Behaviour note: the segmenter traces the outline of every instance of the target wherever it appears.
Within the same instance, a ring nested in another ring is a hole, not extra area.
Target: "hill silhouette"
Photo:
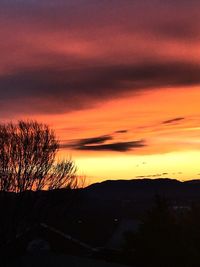
[[[61,189],[46,191],[40,191],[36,192],[32,191],[28,191],[21,194],[21,196],[26,195],[26,203],[22,203],[24,207],[30,202],[40,206],[40,213],[43,214],[42,210],[45,210],[45,214],[53,217],[55,213],[62,217],[63,216],[85,218],[93,217],[98,218],[102,216],[105,218],[108,217],[117,218],[139,216],[153,205],[156,195],[159,195],[168,199],[170,205],[189,205],[200,200],[200,180],[194,180],[183,182],[173,179],[162,179],[144,179],[122,180],[110,180],[99,183],[96,183],[82,189],[75,189],[71,190],[65,189]],[[17,195],[14,193],[7,193],[10,199],[15,200]]]
[[[143,202],[147,202],[150,204],[153,199],[155,195],[160,195],[165,197],[172,201],[177,202],[181,202],[186,203],[198,200],[200,199],[200,180],[195,180],[187,181],[183,182],[173,179],[166,178],[166,179],[161,178],[159,179],[144,179],[122,180],[110,180],[99,183],[94,184],[84,189],[86,196],[94,200],[99,201],[123,201],[130,202],[135,201],[136,203]]]
[[[26,233],[27,229],[31,229],[37,225],[43,223],[60,231],[95,248],[106,246],[116,230],[122,225],[127,225],[128,222],[141,221],[155,205],[155,200],[157,196],[167,200],[170,209],[176,213],[183,210],[189,211],[189,207],[200,204],[200,181],[195,180],[183,182],[173,179],[138,179],[136,180],[110,180],[94,184],[82,189],[61,189],[46,191],[28,191],[21,193],[0,193],[2,218],[1,223],[1,236],[5,235],[5,241],[13,239],[13,228],[15,225],[15,236],[22,236]]]

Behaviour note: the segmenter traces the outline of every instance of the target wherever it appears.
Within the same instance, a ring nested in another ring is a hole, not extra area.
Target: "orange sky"
[[[107,135],[112,136],[112,143],[119,142],[127,142],[135,140],[144,140],[145,147],[134,148],[129,151],[81,151],[68,147],[60,151],[59,158],[69,156],[73,158],[78,166],[80,174],[88,176],[88,182],[94,182],[106,179],[124,179],[148,177],[154,178],[159,177],[171,177],[185,180],[199,178],[200,172],[199,162],[200,154],[200,129],[199,125],[200,119],[199,107],[200,93],[199,86],[187,88],[174,88],[151,90],[147,93],[143,93],[109,101],[88,109],[63,114],[35,116],[33,118],[49,124],[52,128],[56,129],[56,134],[63,143],[72,143],[78,140],[88,138],[98,137]],[[110,144],[109,140],[104,144]]]
[[[0,57],[0,114],[2,122],[13,121],[20,119],[34,119],[47,123],[54,128],[62,146],[58,157],[72,156],[79,169],[79,173],[87,176],[90,183],[107,179],[126,179],[148,177],[168,177],[182,180],[199,178],[200,172],[199,162],[200,158],[200,51],[200,3],[194,0],[188,1],[165,1],[153,0],[148,2],[144,0],[137,1],[127,0],[106,1],[90,0],[62,1],[46,0],[6,1],[2,0],[0,4]]]

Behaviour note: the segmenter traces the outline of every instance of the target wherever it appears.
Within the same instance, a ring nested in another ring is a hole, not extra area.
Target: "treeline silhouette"
[[[195,267],[200,266],[200,205],[194,204],[189,208],[185,207],[177,209],[170,206],[166,198],[158,196],[156,196],[154,206],[150,211],[148,211],[142,220],[141,224],[137,233],[126,233],[126,245],[124,249],[126,257],[126,262],[134,266],[139,266],[143,267],[147,266],[162,267]]]
[[[124,235],[126,241],[123,248],[119,251],[99,251],[98,255],[91,255],[91,257],[103,258],[107,260],[140,267],[152,266],[157,267],[177,267],[181,266],[186,267],[194,267],[199,266],[200,260],[200,208],[198,201],[193,204],[182,206],[180,204],[176,206],[169,200],[160,195],[156,195],[152,207],[141,215],[139,229],[135,232],[128,232]],[[64,230],[69,231],[69,223],[68,216],[70,211],[73,220],[79,218],[80,212],[80,206],[85,200],[87,190],[83,189],[78,190],[60,189],[49,191],[38,191],[34,192],[30,191],[19,193],[6,193],[0,201],[1,219],[0,223],[1,245],[1,259],[8,259],[11,252],[9,248],[9,243],[15,241],[16,235],[16,229],[18,235],[23,234],[26,229],[32,227],[35,223],[46,222],[51,224],[55,221],[62,221],[66,224]],[[100,222],[97,231],[103,235],[109,227],[106,223],[107,215],[99,214],[99,217],[93,214],[93,210],[86,212],[85,219],[90,216],[95,217]],[[86,239],[80,240],[87,240],[87,236],[90,235],[92,225],[88,224],[88,229],[84,228]],[[20,255],[15,254],[15,248],[12,252],[12,257],[19,257]],[[83,211],[87,211],[84,203]],[[91,238],[95,239],[95,235]]]

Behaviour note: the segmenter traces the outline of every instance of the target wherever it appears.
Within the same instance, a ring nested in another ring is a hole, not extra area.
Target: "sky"
[[[80,174],[87,176],[90,183],[111,179],[121,179],[170,177],[181,180],[200,179],[200,19],[200,1],[195,0],[72,0],[0,0],[0,119],[2,123],[22,119],[32,119],[49,124],[55,131],[60,141],[61,147],[58,158],[71,157],[76,162]]]

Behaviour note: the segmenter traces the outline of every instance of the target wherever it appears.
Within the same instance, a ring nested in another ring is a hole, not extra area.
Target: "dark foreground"
[[[0,224],[1,266],[100,266],[104,267],[126,265],[144,267],[200,267],[200,181],[194,181],[182,183],[175,180],[165,180],[110,181],[93,185],[87,188],[79,190],[60,190],[33,192],[26,192],[22,194],[0,193],[1,220]]]

